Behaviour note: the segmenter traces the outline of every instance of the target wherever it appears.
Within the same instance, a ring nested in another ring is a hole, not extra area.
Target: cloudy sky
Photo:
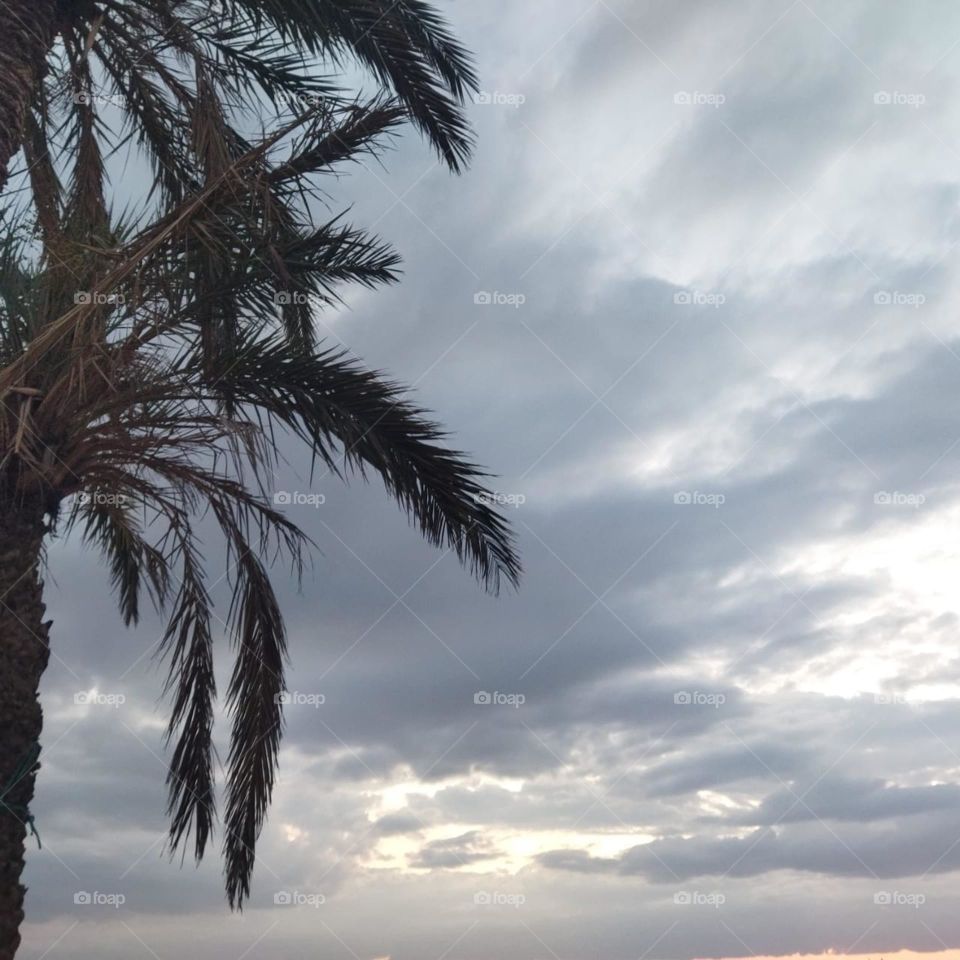
[[[409,384],[496,476],[523,551],[526,574],[521,592],[485,597],[449,556],[424,547],[378,486],[344,488],[294,457],[277,490],[324,495],[323,504],[288,507],[323,547],[301,590],[283,588],[291,628],[291,706],[275,804],[262,840],[252,900],[242,917],[227,911],[215,857],[198,869],[165,856],[162,672],[153,659],[160,621],[127,632],[108,601],[108,575],[77,541],[54,544],[47,578],[55,652],[42,687],[47,719],[36,809],[44,850],[29,850],[25,958],[144,958],[392,960],[643,960],[960,949],[960,644],[960,343],[956,319],[960,305],[960,10],[953,2],[876,0],[460,0],[442,5],[479,61],[486,96],[470,108],[480,141],[472,170],[455,179],[410,135],[377,167],[354,170],[334,196],[405,255],[405,282],[391,290],[348,295],[348,309],[319,318],[327,336]]]

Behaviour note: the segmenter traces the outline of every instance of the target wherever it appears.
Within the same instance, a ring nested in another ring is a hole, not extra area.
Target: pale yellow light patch
[[[410,796],[421,796],[431,798],[444,787],[444,784],[425,784],[412,780],[392,784],[378,791],[370,791],[366,794],[377,801],[374,808],[370,811],[371,819],[390,813],[396,813],[408,807]]]
[[[653,841],[655,837],[647,832],[595,833],[568,831],[529,830],[522,833],[499,829],[485,829],[479,824],[458,823],[428,830],[416,837],[405,836],[387,837],[379,841],[371,852],[366,865],[378,869],[394,869],[404,872],[419,874],[429,870],[409,866],[425,843],[459,836],[472,831],[480,831],[495,856],[457,867],[458,872],[474,874],[515,874],[532,863],[539,854],[558,849],[584,849],[594,857],[609,858],[617,857],[630,848]]]
[[[490,828],[483,823],[447,822],[441,825],[426,826],[415,833],[382,837],[371,847],[364,864],[370,869],[385,869],[416,874],[429,872],[410,865],[425,845],[477,831],[481,839],[480,851],[487,848],[496,855],[455,868],[460,872],[476,874],[500,873],[513,874],[530,865],[540,854],[557,849],[582,849],[597,857],[615,857],[634,846],[650,842],[656,837],[642,830],[595,832],[579,831]],[[498,777],[487,774],[473,774],[436,783],[424,783],[410,777],[366,793],[368,822],[373,823],[385,815],[401,813],[411,807],[411,800],[418,797],[434,798],[443,789],[461,789],[469,792],[492,788],[515,794],[522,793],[524,782],[521,778]]]
[[[400,835],[382,838],[370,852],[366,860],[366,866],[377,869],[389,869],[407,872],[407,867],[410,860],[415,857],[422,845],[422,838]]]
[[[390,784],[378,790],[366,791],[364,795],[372,801],[367,811],[367,818],[372,822],[386,815],[397,813],[409,808],[411,797],[424,797],[432,799],[442,790],[453,788],[463,788],[470,791],[488,787],[495,787],[511,793],[518,793],[523,790],[524,779],[517,778],[497,777],[486,774],[475,774],[468,777],[458,777],[432,783],[424,783],[415,779],[405,780]]]
[[[481,773],[472,777],[472,784],[467,788],[473,790],[484,787],[493,786],[507,791],[513,793],[521,793],[525,782],[523,778],[498,777],[485,773]]]
[[[281,825],[287,843],[296,843],[302,841],[306,842],[309,837],[308,832],[293,824],[285,823]]]
[[[528,864],[537,856],[548,851],[560,849],[584,849],[596,857],[613,857],[632,847],[650,842],[655,839],[653,835],[643,832],[594,833],[558,830],[554,831],[533,831],[520,834],[501,834],[497,845],[505,851],[507,861],[517,869]]]
[[[677,690],[685,690],[689,692],[720,692],[703,690],[707,682],[713,680],[720,684],[729,684],[729,674],[727,670],[728,662],[723,656],[714,656],[704,653],[701,657],[698,653],[694,672],[672,670],[659,672],[659,676],[668,676],[672,682],[677,684]]]
[[[759,801],[755,800],[740,801],[721,793],[710,790],[699,790],[697,794],[701,814],[712,816],[723,816],[732,812],[756,809],[759,805]]]

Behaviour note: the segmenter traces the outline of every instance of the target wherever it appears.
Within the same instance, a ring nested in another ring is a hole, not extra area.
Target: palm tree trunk
[[[9,173],[9,165],[22,143],[26,115],[37,84],[43,76],[47,54],[52,46],[56,32],[58,5],[57,0],[0,0],[0,194],[4,190]]]
[[[25,889],[21,883],[30,803],[33,799],[37,749],[42,727],[42,713],[38,698],[38,686],[49,657],[48,639],[50,623],[43,620],[45,608],[39,571],[44,526],[41,514],[0,504],[0,801],[0,960],[12,960],[19,946]]]

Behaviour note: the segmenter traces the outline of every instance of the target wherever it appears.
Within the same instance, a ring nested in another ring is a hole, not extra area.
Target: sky
[[[960,835],[960,344],[955,319],[960,302],[960,8],[931,0],[683,0],[462,0],[439,4],[477,57],[484,92],[469,109],[479,140],[471,170],[454,178],[412,133],[378,164],[356,167],[331,187],[331,205],[393,243],[405,258],[403,283],[384,291],[345,291],[346,307],[317,317],[323,335],[407,384],[491,473],[521,547],[526,572],[521,590],[485,596],[450,555],[425,546],[378,484],[343,486],[292,450],[275,488],[321,548],[300,589],[276,570],[291,635],[290,699],[280,776],[246,911],[228,912],[215,855],[198,868],[165,855],[162,669],[155,660],[160,620],[127,630],[109,599],[109,573],[75,539],[52,543],[46,577],[53,654],[41,688],[47,721],[35,813],[44,848],[28,850],[24,959],[174,958],[302,960],[683,960],[712,957],[960,955]]]

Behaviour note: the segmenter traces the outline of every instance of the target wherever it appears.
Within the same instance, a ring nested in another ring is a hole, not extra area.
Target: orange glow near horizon
[[[858,953],[849,954],[833,950],[818,954],[794,954],[774,956],[728,957],[723,960],[833,960],[833,958],[843,958],[843,960],[960,960],[960,948],[952,948],[942,950],[923,952],[904,950],[886,952]]]

